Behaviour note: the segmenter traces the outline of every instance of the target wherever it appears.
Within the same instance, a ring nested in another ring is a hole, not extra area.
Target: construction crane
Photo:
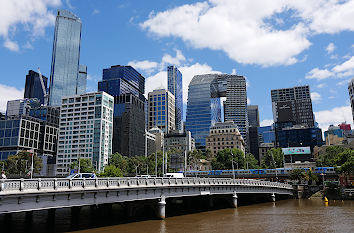
[[[42,88],[44,99],[44,106],[47,106],[48,104],[48,96],[44,83],[42,75],[40,71],[40,69],[38,66],[38,71],[39,75]]]

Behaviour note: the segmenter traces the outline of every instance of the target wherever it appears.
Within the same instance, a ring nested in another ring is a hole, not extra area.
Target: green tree
[[[80,158],[80,173],[90,173],[94,171],[91,160],[86,158]],[[70,169],[78,169],[79,165],[78,167],[78,163],[77,161],[70,163]]]
[[[189,151],[188,158],[188,163],[192,169],[196,169],[200,159],[205,159],[206,157],[201,150],[194,150],[190,152]]]
[[[108,162],[109,165],[113,165],[121,170],[125,176],[129,174],[130,171],[128,170],[129,164],[129,158],[125,156],[123,156],[119,153],[115,153],[110,155]]]
[[[237,169],[245,169],[246,164],[245,161],[245,157],[244,153],[240,150],[236,148],[232,149],[228,149],[220,150],[212,161],[211,164],[213,169],[216,170],[227,169],[231,169],[232,167],[232,160],[234,163],[234,168]]]
[[[259,168],[258,161],[254,156],[253,154],[249,153],[247,153],[245,158],[246,166],[246,168],[248,163],[248,168],[250,169],[254,169]]]
[[[341,153],[345,151],[345,150],[343,147],[337,146],[328,146],[323,154],[321,155],[320,156],[317,161],[317,166],[323,167],[330,166],[330,167],[335,166],[341,166],[338,163],[340,159],[338,157]],[[352,149],[348,149],[346,150],[351,150]]]
[[[100,177],[122,177],[123,175],[122,171],[117,167],[114,165],[107,165],[106,167],[105,165],[104,172],[99,174]]]
[[[21,151],[17,153],[19,154],[9,156],[7,160],[4,163],[4,169],[6,170],[8,174],[24,176],[30,172],[32,161],[32,153],[25,151]],[[34,162],[33,167],[33,172],[35,173],[39,173],[42,167],[42,159],[38,157],[36,153],[34,153],[33,162]]]
[[[284,155],[281,149],[282,148],[273,148],[269,150],[266,155],[262,158],[261,165],[262,168],[271,169],[277,168],[284,167],[283,160],[284,162]]]
[[[302,175],[304,175],[303,178],[309,182],[311,185],[313,182],[317,182],[319,180],[318,176],[314,173],[313,174],[312,170],[309,170]]]
[[[300,182],[305,179],[305,172],[304,172],[300,169],[293,169],[289,174],[290,179],[292,180],[296,180],[296,181]]]
[[[351,156],[341,165],[340,170],[339,168],[340,173],[347,175],[347,176],[352,175],[354,174],[354,157],[353,155]]]

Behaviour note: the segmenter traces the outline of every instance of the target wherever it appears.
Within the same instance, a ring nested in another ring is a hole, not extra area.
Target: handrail
[[[154,178],[131,177],[126,177],[124,178],[109,178],[79,179],[57,178],[26,179],[4,179],[0,180],[0,195],[12,192],[30,192],[42,190],[59,192],[63,191],[85,189],[100,189],[115,188],[144,187],[173,186],[223,186],[227,185],[240,186],[245,186],[266,187],[286,189],[292,189],[292,185],[274,182],[243,179],[217,178],[197,178],[193,177],[179,178],[153,177]]]

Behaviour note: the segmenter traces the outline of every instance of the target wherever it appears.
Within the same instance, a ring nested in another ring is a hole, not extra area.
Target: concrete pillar
[[[157,205],[157,217],[160,219],[165,219],[166,215],[165,217],[165,210],[166,204],[165,197],[163,196],[161,196]]]
[[[276,200],[275,194],[273,193],[272,192],[271,197],[272,202],[275,202]]]
[[[214,206],[214,202],[213,197],[211,194],[208,198],[208,204],[209,208],[213,208]]]
[[[238,204],[238,197],[236,192],[235,191],[232,197],[232,206],[235,208],[237,208]]]

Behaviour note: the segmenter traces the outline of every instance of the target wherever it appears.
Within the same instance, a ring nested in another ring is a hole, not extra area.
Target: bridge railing
[[[4,179],[0,180],[0,195],[3,194],[17,192],[28,192],[41,190],[50,191],[55,191],[75,189],[98,189],[113,188],[142,187],[173,186],[188,186],[225,185],[248,186],[269,187],[285,189],[292,189],[292,185],[274,182],[243,179],[217,178],[196,178],[192,177],[180,178],[167,178],[163,177],[149,178],[125,177],[127,178],[107,178],[85,179],[50,178],[38,179]]]

